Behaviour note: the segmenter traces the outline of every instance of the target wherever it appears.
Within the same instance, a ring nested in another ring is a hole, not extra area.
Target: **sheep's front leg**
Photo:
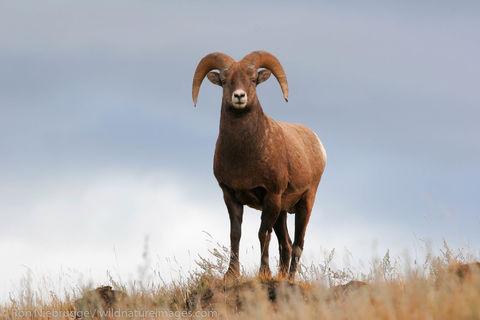
[[[233,192],[225,188],[222,188],[224,197],[224,200],[228,210],[230,221],[230,237],[231,245],[230,260],[229,267],[225,276],[227,277],[231,276],[235,277],[239,275],[239,244],[241,236],[241,227],[243,216],[243,205],[236,200],[233,194]]]
[[[277,220],[279,216],[281,209],[281,194],[268,194],[264,196],[264,201],[261,219],[261,224],[258,235],[260,241],[261,255],[260,273],[267,277],[271,277],[271,272],[269,266],[269,245],[273,226]]]

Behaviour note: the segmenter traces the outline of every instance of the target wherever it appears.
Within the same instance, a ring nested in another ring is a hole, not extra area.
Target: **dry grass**
[[[362,282],[354,282],[350,270],[333,270],[329,266],[333,251],[324,264],[307,268],[303,266],[296,282],[291,282],[281,279],[261,279],[252,274],[244,274],[236,282],[225,282],[222,277],[228,261],[228,250],[221,246],[211,251],[211,258],[199,258],[197,270],[178,280],[170,283],[156,284],[147,277],[127,285],[110,278],[108,287],[94,289],[88,286],[62,294],[61,298],[44,288],[33,290],[27,280],[22,291],[0,305],[0,319],[73,319],[77,317],[105,319],[297,319],[480,319],[480,264],[470,263],[461,255],[454,255],[445,244],[446,249],[441,257],[427,256],[422,266],[410,267],[400,273],[396,265],[392,264],[388,252],[382,260],[372,264],[370,273],[363,276]]]

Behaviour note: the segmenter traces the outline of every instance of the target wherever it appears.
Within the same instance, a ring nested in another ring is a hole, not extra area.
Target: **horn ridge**
[[[270,70],[274,75],[279,83],[285,100],[288,102],[288,92],[289,94],[288,84],[285,72],[282,66],[277,58],[268,52],[264,51],[254,51],[249,54],[242,59],[242,62],[254,65],[256,69],[261,68],[266,68]]]
[[[193,79],[192,88],[192,97],[195,107],[196,105],[199,91],[201,84],[207,73],[214,69],[220,70],[232,64],[234,61],[231,57],[223,53],[219,52],[215,52],[208,54],[203,58],[200,61],[195,71]]]

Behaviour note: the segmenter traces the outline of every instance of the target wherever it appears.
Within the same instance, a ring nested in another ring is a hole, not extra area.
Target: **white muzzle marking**
[[[242,109],[246,107],[247,103],[247,95],[245,91],[241,89],[238,89],[234,91],[232,95],[232,104],[234,108],[238,109]]]

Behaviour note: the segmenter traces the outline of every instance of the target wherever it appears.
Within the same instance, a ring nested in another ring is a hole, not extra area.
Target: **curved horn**
[[[206,55],[199,63],[194,74],[192,88],[192,96],[195,107],[196,105],[200,86],[204,78],[208,72],[214,69],[220,70],[228,66],[235,61],[229,56],[223,53],[217,52]]]
[[[276,57],[269,53],[264,51],[254,51],[243,58],[242,61],[246,63],[254,65],[256,69],[260,68],[264,68],[269,69],[273,73],[280,85],[283,93],[284,98],[288,103],[288,85],[284,69]]]

